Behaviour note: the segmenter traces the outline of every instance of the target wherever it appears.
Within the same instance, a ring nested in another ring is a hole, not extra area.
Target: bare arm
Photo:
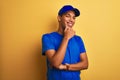
[[[45,53],[52,66],[56,67],[57,68],[58,68],[60,64],[61,64],[63,60],[65,55],[66,49],[68,43],[68,39],[64,38],[63,38],[62,42],[58,50],[57,51],[53,50],[47,50]]]
[[[66,28],[64,33],[64,37],[62,41],[58,50],[57,51],[53,50],[47,50],[45,53],[52,66],[56,67],[54,68],[59,68],[64,58],[66,50],[68,43],[69,39],[73,37],[75,33],[72,29],[69,28],[69,29]]]
[[[83,70],[88,68],[88,61],[87,54],[85,53],[81,53],[80,55],[81,61],[75,64],[66,64],[68,70],[76,71],[79,70]]]

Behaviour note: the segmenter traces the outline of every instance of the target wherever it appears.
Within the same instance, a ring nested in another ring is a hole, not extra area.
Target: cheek
[[[75,20],[73,20],[73,24],[75,24]]]
[[[72,23],[75,24],[75,21]]]
[[[67,24],[68,21],[69,23],[69,19],[65,18],[67,19],[64,19],[64,23]]]
[[[67,22],[71,19],[68,18],[65,18],[64,21]]]
[[[65,18],[63,21],[62,19],[62,24],[65,25],[67,24],[67,20]]]

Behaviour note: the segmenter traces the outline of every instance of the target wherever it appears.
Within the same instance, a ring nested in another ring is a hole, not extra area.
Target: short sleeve
[[[56,50],[55,49],[55,47],[49,35],[50,34],[44,34],[42,37],[42,55],[45,55],[45,51],[52,49]]]
[[[81,37],[79,37],[78,35],[77,40],[79,47],[80,53],[82,53],[86,52],[86,50],[84,44],[84,43]]]

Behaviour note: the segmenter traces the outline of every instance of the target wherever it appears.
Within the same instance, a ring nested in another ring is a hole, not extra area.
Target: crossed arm
[[[51,50],[47,50],[45,53],[45,54],[47,57],[51,65],[52,66],[59,69],[64,70],[71,70],[75,71],[76,70],[81,70],[89,68],[88,67],[88,63],[87,54],[85,53],[81,53],[80,55],[81,61],[75,64],[62,64],[62,62],[64,58],[65,54],[69,39],[73,37],[75,35],[75,31],[74,33],[73,29],[69,28],[66,27],[64,33],[64,37],[58,50],[56,51],[52,49]]]
[[[54,61],[53,58],[54,56],[55,58],[55,51],[53,50],[48,50],[46,53],[48,60],[50,61],[52,66],[59,69],[64,70],[70,70],[74,71],[87,69],[88,67],[88,61],[87,54],[85,53],[81,53],[80,55],[81,61],[75,64],[61,64],[62,62],[58,60],[60,59],[58,58],[63,58],[61,57],[56,58],[56,61],[54,57]],[[53,62],[51,61],[53,60]],[[61,63],[60,63],[60,62],[61,62]]]
[[[88,61],[87,54],[85,53],[81,53],[80,55],[81,61],[75,64],[68,64],[67,69],[68,70],[73,70],[71,71],[79,70],[83,70],[88,68]]]
[[[51,66],[52,66],[59,69],[64,70],[70,70],[74,71],[86,69],[88,68],[88,61],[87,54],[85,53],[81,53],[80,55],[81,61],[75,64],[62,64],[62,62],[64,58],[67,46],[68,42],[68,39],[64,38],[63,38],[62,42],[58,50],[57,51],[53,50],[47,50],[45,53],[48,59],[51,64]]]

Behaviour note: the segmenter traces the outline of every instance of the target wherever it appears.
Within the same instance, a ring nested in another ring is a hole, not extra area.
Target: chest
[[[66,50],[65,56],[63,61],[63,65],[65,63],[76,63],[80,61],[80,51],[78,42],[74,39],[76,38],[73,38],[69,40]],[[53,42],[55,42],[54,45],[56,49],[56,52],[58,50],[61,44],[62,40],[63,39],[59,39],[59,40]]]

